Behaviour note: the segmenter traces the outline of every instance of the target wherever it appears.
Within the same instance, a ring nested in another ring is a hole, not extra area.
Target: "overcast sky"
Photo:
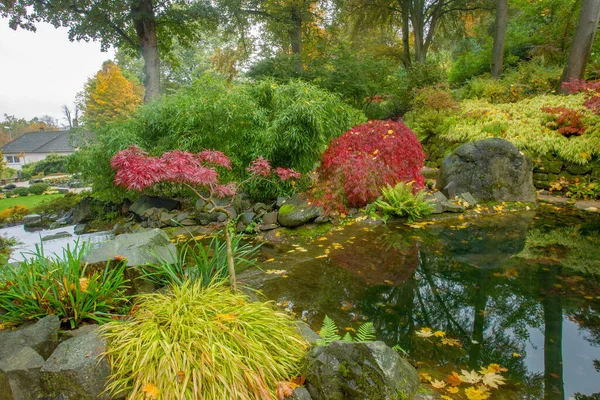
[[[101,52],[99,43],[89,42],[70,42],[65,28],[55,29],[52,25],[39,23],[35,33],[22,30],[14,31],[8,27],[8,19],[0,19],[0,121],[4,119],[4,113],[20,118],[30,119],[36,116],[49,115],[59,119],[59,123],[65,123],[62,119],[61,107],[64,103],[72,107],[77,92],[81,91],[85,82],[101,68],[103,61],[113,58],[114,51]]]

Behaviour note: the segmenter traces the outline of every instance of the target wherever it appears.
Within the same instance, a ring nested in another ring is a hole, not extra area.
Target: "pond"
[[[62,254],[62,251],[67,245],[72,246],[77,242],[81,243],[86,242],[94,244],[98,244],[111,238],[112,234],[105,232],[98,232],[79,235],[74,234],[75,225],[66,226],[55,229],[47,229],[36,231],[25,231],[23,224],[0,229],[0,236],[7,238],[13,238],[17,240],[18,244],[13,248],[9,262],[14,262],[21,261],[37,248],[41,242],[42,238],[56,235],[56,239],[46,240],[42,243],[45,254]]]
[[[500,364],[506,371],[507,384],[494,391],[494,398],[560,399],[583,398],[600,392],[600,281],[593,271],[600,272],[600,215],[542,206],[538,211],[507,213],[501,216],[455,219],[446,222],[378,225],[368,220],[334,228],[332,232],[302,244],[262,247],[263,270],[248,270],[239,277],[240,281],[261,291],[265,296],[309,323],[316,330],[320,329],[324,316],[330,316],[343,331],[353,331],[366,321],[373,322],[379,339],[392,346],[399,345],[419,371],[422,377],[442,380],[454,372],[478,370],[492,363]],[[424,328],[442,332],[445,336],[420,337],[416,333]]]

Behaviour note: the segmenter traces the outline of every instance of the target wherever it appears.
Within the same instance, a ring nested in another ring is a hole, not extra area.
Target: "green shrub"
[[[55,154],[49,154],[45,159],[25,165],[22,169],[21,172],[24,178],[28,179],[35,175],[46,175],[58,173],[62,173],[67,171],[67,164],[69,156],[62,156]]]
[[[28,320],[36,320],[48,315],[57,315],[64,323],[68,322],[71,328],[75,328],[85,321],[92,321],[103,323],[111,320],[111,314],[120,312],[127,301],[125,295],[126,285],[123,277],[125,266],[123,262],[108,262],[102,271],[88,271],[88,265],[82,265],[82,258],[89,246],[85,243],[63,249],[62,256],[50,256],[45,254],[42,247],[36,247],[36,251],[27,255],[27,259],[14,268],[3,268],[0,272],[0,306],[7,312],[0,315],[0,322],[11,324],[20,324]]]
[[[58,214],[66,212],[72,209],[83,198],[81,195],[73,193],[67,193],[63,196],[51,199],[45,199],[39,204],[35,206],[32,210],[34,213],[41,214]]]
[[[44,193],[50,186],[49,184],[45,183],[37,183],[29,186],[29,192],[34,195],[40,195]]]
[[[12,192],[20,197],[24,197],[29,195],[29,189],[26,187],[16,187]]]
[[[166,260],[158,257],[159,262],[154,264],[142,267],[142,278],[153,282],[162,287],[171,284],[181,284],[188,280],[206,285],[215,280],[227,280],[228,274],[226,255],[226,243],[220,240],[219,235],[215,235],[206,246],[202,241],[203,238],[193,239],[184,243],[179,250],[177,259],[174,263],[170,260]],[[250,266],[256,266],[253,258],[256,254],[259,247],[242,242],[243,234],[232,235],[232,249],[236,270],[241,271]]]
[[[438,135],[444,132],[449,128],[446,122],[448,117],[458,112],[460,108],[457,100],[455,100],[447,85],[437,84],[439,85],[416,90],[414,99],[412,101],[411,111],[406,114],[404,118],[405,123],[410,127],[417,136],[421,142],[425,142],[432,136]]]
[[[294,322],[287,315],[274,309],[271,303],[249,302],[246,296],[238,292],[232,293],[229,288],[221,284],[214,284],[206,287],[198,283],[187,282],[181,286],[174,286],[170,293],[156,293],[140,296],[128,320],[112,322],[101,327],[108,341],[107,356],[112,366],[112,378],[107,389],[113,393],[124,390],[131,398],[144,399],[150,387],[164,399],[275,399],[275,388],[278,381],[285,381],[300,374],[299,364],[308,344],[298,335]]]
[[[412,182],[405,183],[401,182],[393,186],[387,185],[382,190],[382,196],[374,202],[374,206],[386,216],[408,217],[408,223],[428,215],[432,213],[432,206],[424,200],[425,191],[419,191],[414,195]]]

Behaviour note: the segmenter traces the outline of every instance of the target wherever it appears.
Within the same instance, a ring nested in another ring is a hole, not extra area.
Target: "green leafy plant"
[[[34,195],[41,195],[51,186],[45,183],[37,183],[29,186],[29,192]]]
[[[206,285],[215,280],[228,279],[227,256],[226,243],[220,239],[219,235],[213,235],[208,245],[200,237],[184,242],[179,250],[176,262],[172,261],[173,257],[167,260],[157,256],[159,262],[142,267],[142,278],[153,282],[160,286],[171,284],[181,285],[188,280]],[[231,245],[234,263],[238,272],[252,266],[258,266],[253,259],[261,245],[255,246],[242,242],[243,234],[231,234]]]
[[[16,205],[3,210],[0,213],[0,223],[9,222],[14,222],[19,221],[25,216],[30,214],[29,208],[23,205]]]
[[[81,195],[73,193],[68,193],[63,196],[55,198],[49,199],[45,199],[40,203],[31,209],[34,213],[43,214],[56,214],[66,212],[72,209],[83,198]]]
[[[566,194],[570,197],[574,199],[586,199],[594,200],[600,198],[600,183],[596,182],[574,182],[569,184],[568,185],[568,190]]]
[[[124,295],[127,288],[124,276],[125,263],[112,261],[106,263],[105,267],[98,271],[90,271],[88,265],[82,265],[82,258],[90,245],[76,243],[73,247],[67,246],[60,257],[45,254],[42,246],[37,246],[35,251],[24,256],[28,257],[15,268],[3,268],[0,272],[0,307],[7,311],[0,315],[0,322],[19,324],[29,320],[36,320],[48,315],[54,314],[74,329],[84,321],[94,321],[100,323],[110,321],[112,315],[120,313],[129,299]]]
[[[26,187],[16,187],[12,192],[20,197],[24,197],[29,195],[29,189]]]
[[[425,191],[419,191],[413,195],[414,188],[412,182],[405,183],[401,182],[393,186],[387,185],[382,190],[382,196],[374,202],[375,206],[386,215],[390,215],[402,217],[407,217],[409,222],[416,220],[428,215],[432,212],[432,206],[424,200]]]
[[[108,342],[107,357],[112,367],[112,376],[106,390],[111,393],[126,392],[130,399],[145,399],[150,391],[165,399],[274,399],[277,382],[288,380],[300,373],[299,363],[308,345],[298,334],[293,320],[285,313],[277,311],[271,303],[249,302],[247,297],[239,292],[233,293],[220,282],[205,286],[187,281],[182,286],[173,286],[172,292],[147,294],[139,297],[129,319],[106,324],[101,329]]]
[[[347,342],[367,342],[374,341],[376,337],[375,334],[375,330],[372,322],[368,322],[361,325],[358,329],[354,338],[348,331],[342,338],[338,333],[338,328],[333,320],[325,314],[319,334],[321,339],[317,340],[317,345],[325,346],[334,341],[341,340]]]

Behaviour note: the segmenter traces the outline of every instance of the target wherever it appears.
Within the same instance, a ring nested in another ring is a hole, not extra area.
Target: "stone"
[[[277,223],[278,212],[268,212],[262,216],[262,223],[266,225],[275,224]]]
[[[207,225],[211,223],[217,222],[219,213],[211,213],[197,212],[196,215],[196,219],[200,225]]]
[[[444,212],[444,209],[442,205],[443,202],[448,202],[448,200],[444,194],[442,192],[436,191],[431,194],[427,194],[424,199],[429,203],[432,205],[432,214],[440,214]]]
[[[42,224],[42,219],[41,215],[37,214],[32,214],[24,216],[22,222],[25,228],[33,228],[40,227]]]
[[[559,174],[561,171],[563,167],[563,165],[562,161],[556,160],[544,160],[540,169],[542,171],[549,173]]]
[[[459,196],[461,200],[467,203],[469,207],[473,207],[474,206],[478,203],[477,199],[468,192],[464,192],[466,193],[461,193]]]
[[[312,398],[310,394],[306,388],[304,387],[298,387],[293,390],[292,395],[291,397],[285,397],[286,400],[312,400]]]
[[[316,344],[321,338],[308,324],[301,320],[296,321],[297,330],[300,335],[305,340],[311,345]]]
[[[164,213],[168,213],[168,209],[162,208],[153,207],[148,209],[143,212],[142,217],[153,221],[161,221],[161,215]]]
[[[289,199],[279,208],[278,217],[278,222],[281,226],[288,227],[297,227],[312,221],[323,214],[322,208],[313,205],[309,205],[307,201],[303,199],[298,195],[295,195]]]
[[[91,324],[89,325],[84,325],[77,329],[73,330],[68,330],[63,333],[61,337],[63,341],[71,338],[84,335],[90,333],[94,332],[98,329],[99,325],[97,324]]]
[[[455,193],[470,192],[473,196],[481,201],[518,201],[535,203],[537,199],[532,177],[532,162],[512,144],[504,139],[492,138],[464,144],[453,151],[443,162],[436,186],[448,195],[448,186],[452,184]]]
[[[70,233],[66,232],[62,231],[64,232],[59,232],[55,234],[42,237],[41,240],[42,242],[65,238],[73,236]]]
[[[159,221],[166,226],[177,226],[179,221],[177,220],[177,216],[179,216],[175,213],[163,212],[159,215]]]
[[[449,201],[445,201],[441,203],[440,204],[444,212],[458,213],[462,213],[465,212],[466,208],[462,205],[453,203]]]
[[[233,201],[232,206],[235,210],[238,215],[242,213],[250,208],[252,204],[247,194],[246,194],[242,192],[237,194],[236,195]]]
[[[92,203],[93,201],[91,197],[86,197],[76,204],[73,209],[73,213],[71,219],[71,223],[76,224],[87,222],[93,218],[92,207]]]
[[[547,181],[548,179],[548,174],[542,173],[533,173],[533,179],[536,181]]]
[[[588,164],[583,165],[573,164],[569,164],[566,169],[567,172],[573,175],[577,176],[584,175],[592,171],[592,167]]]
[[[28,325],[13,331],[0,331],[0,359],[7,357],[24,347],[30,347],[43,357],[44,359],[49,357],[56,347],[58,343],[58,333],[60,326],[60,321],[57,316],[51,315],[43,318],[33,324]]]
[[[76,224],[74,228],[74,234],[79,235],[83,234],[86,232],[87,226],[86,224]]]
[[[126,258],[128,267],[156,263],[159,259],[177,261],[177,249],[165,232],[159,229],[154,229],[145,232],[124,234],[118,236],[113,239],[102,244],[98,247],[93,249],[83,258],[83,262],[91,264],[104,263],[118,255]]]
[[[326,346],[314,346],[304,358],[307,368],[306,375],[306,386],[313,400],[343,400],[347,399],[360,400],[390,400],[411,399],[420,385],[417,371],[395,351],[382,342],[348,342],[336,341]]]
[[[580,201],[575,202],[574,207],[581,210],[592,212],[600,212],[600,201],[584,200],[580,200]]]
[[[251,211],[247,211],[240,215],[239,221],[243,223],[246,226],[250,225],[253,221],[256,215],[256,213]]]
[[[281,207],[288,199],[287,197],[282,196],[278,196],[276,201],[275,204],[275,205],[277,209]]]
[[[60,187],[56,189],[58,190],[57,191],[62,194],[66,194],[70,192],[71,191],[67,188],[64,188]]]
[[[41,398],[43,394],[43,388],[41,382],[41,369],[45,359],[30,347],[22,347],[10,356],[0,359],[0,399],[3,400],[35,400]]]
[[[315,224],[325,224],[330,222],[330,217],[326,215],[321,215],[314,220]]]
[[[106,349],[106,341],[95,332],[91,332],[62,342],[43,365],[41,369],[41,378],[47,392],[56,397],[61,396],[71,399],[90,400],[111,398],[106,394],[102,394],[110,374],[110,366],[108,362],[102,355]]]
[[[268,231],[273,230],[279,228],[279,225],[277,224],[262,224],[258,226],[261,231]]]
[[[164,209],[169,212],[179,208],[180,204],[177,200],[155,196],[143,195],[129,207],[129,211],[135,215],[139,218],[142,218],[146,210],[151,209],[151,208]]]

